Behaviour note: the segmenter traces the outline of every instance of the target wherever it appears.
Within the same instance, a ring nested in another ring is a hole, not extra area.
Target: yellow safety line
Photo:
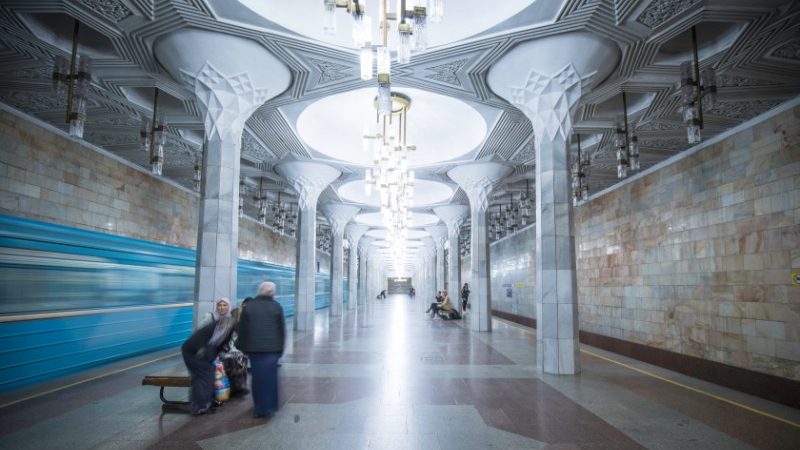
[[[1,405],[0,404],[0,409],[50,394],[81,384],[92,381],[139,367],[158,361],[176,356],[180,354],[176,352],[168,355],[157,358],[144,362],[120,369],[89,378],[56,388],[29,396],[24,398],[20,399]]]
[[[653,378],[657,379],[712,398],[741,408],[753,413],[767,417],[800,429],[800,423],[795,422],[737,402],[725,398],[709,392],[693,387],[684,384],[656,374],[629,365],[600,355],[584,349],[579,350],[587,354],[640,373]]]

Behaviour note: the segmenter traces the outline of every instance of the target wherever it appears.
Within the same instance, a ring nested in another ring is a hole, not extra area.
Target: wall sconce
[[[91,77],[91,69],[92,63],[91,58],[85,55],[78,56],[78,39],[80,24],[76,19],[74,28],[69,66],[69,72],[67,72],[67,60],[62,56],[56,56],[52,73],[52,83],[54,94],[58,97],[64,94],[65,88],[67,92],[67,100],[66,121],[69,125],[69,135],[82,139],[85,125],[88,94]]]

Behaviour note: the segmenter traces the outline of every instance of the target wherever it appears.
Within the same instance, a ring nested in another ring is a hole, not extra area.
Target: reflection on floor
[[[281,368],[282,409],[271,419],[253,419],[251,399],[232,400],[215,414],[196,418],[179,414],[161,414],[157,388],[139,385],[143,376],[178,370],[183,365],[174,351],[154,355],[0,397],[0,448],[172,448],[358,449],[365,448],[408,449],[672,448],[794,448],[800,440],[800,412],[584,346],[580,376],[547,376],[535,370],[535,333],[496,320],[493,333],[469,333],[466,321],[444,321],[426,316],[419,297],[414,304],[407,296],[396,295],[336,318],[328,318],[326,309],[317,313],[315,331],[293,334]],[[167,395],[183,396],[185,389],[176,389]]]

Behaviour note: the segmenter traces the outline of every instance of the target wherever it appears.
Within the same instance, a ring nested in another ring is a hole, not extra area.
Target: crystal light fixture
[[[520,226],[524,226],[532,222],[532,199],[530,195],[529,188],[529,180],[526,179],[526,188],[525,192],[521,193],[519,201],[519,210]]]
[[[700,72],[697,44],[696,28],[692,26],[691,31],[693,60],[682,63],[680,68],[681,74],[681,91],[683,119],[687,127],[687,137],[690,144],[699,143],[702,139],[700,130],[704,127],[703,110],[712,108],[716,102],[717,87],[715,69],[710,67]]]
[[[164,156],[164,146],[166,142],[166,122],[163,117],[158,111],[158,102],[159,90],[156,86],[154,95],[152,115],[151,119],[143,118],[141,124],[141,129],[140,133],[142,145],[142,149],[149,153],[149,160],[151,167],[151,173],[155,175],[162,175]]]
[[[267,197],[267,193],[263,185],[264,179],[262,176],[259,180],[259,186],[257,195],[253,198],[256,204],[258,212],[258,222],[263,225],[266,225],[267,212],[268,206]]]
[[[69,135],[82,139],[85,122],[89,87],[91,82],[91,70],[92,62],[91,58],[85,55],[78,55],[78,39],[80,24],[76,19],[74,26],[72,45],[69,66],[69,72],[67,72],[67,60],[62,56],[57,56],[54,61],[54,65],[52,73],[52,83],[54,94],[59,98],[66,89],[67,97],[66,121],[69,125]]]
[[[443,15],[443,0],[394,0],[395,9],[390,8],[390,0],[378,0],[378,13],[376,17],[378,28],[379,41],[373,58],[373,41],[372,18],[367,13],[365,0],[323,0],[324,14],[323,29],[326,34],[336,34],[336,8],[344,8],[354,21],[352,33],[354,43],[360,50],[360,75],[363,80],[372,79],[373,60],[377,60],[377,69],[380,104],[379,113],[388,114],[388,97],[391,91],[391,82],[390,77],[391,69],[390,34],[391,22],[397,22],[396,33],[393,40],[394,50],[397,54],[397,63],[402,64],[409,64],[412,50],[423,51],[427,49],[427,21],[440,22]]]
[[[206,143],[204,139],[201,152],[198,156],[195,162],[193,169],[193,181],[194,189],[197,193],[201,192],[202,178],[202,159],[206,152]]]
[[[629,171],[635,171],[640,170],[638,137],[635,135],[635,131],[629,126],[628,119],[626,93],[622,91],[623,113],[623,119],[618,121],[615,129],[614,144],[616,148],[617,168],[617,175],[619,179],[627,178]]]
[[[576,133],[577,145],[577,158],[572,167],[572,184],[573,206],[577,206],[580,201],[587,201],[589,194],[589,188],[586,175],[584,169],[584,167],[589,165],[589,160],[583,156],[581,149],[580,135]]]
[[[247,187],[244,179],[242,176],[239,183],[239,193],[238,210],[239,218],[244,218],[244,197],[247,191]]]

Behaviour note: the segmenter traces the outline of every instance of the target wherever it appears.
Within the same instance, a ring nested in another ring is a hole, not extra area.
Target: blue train
[[[8,390],[136,355],[179,345],[191,332],[195,255],[194,250],[0,215],[0,355],[5,363],[0,369],[0,391]],[[269,280],[276,283],[278,300],[289,317],[294,313],[294,268],[239,259],[237,293],[240,299],[253,294],[260,281]],[[330,275],[316,274],[316,308],[324,308],[330,304]]]

